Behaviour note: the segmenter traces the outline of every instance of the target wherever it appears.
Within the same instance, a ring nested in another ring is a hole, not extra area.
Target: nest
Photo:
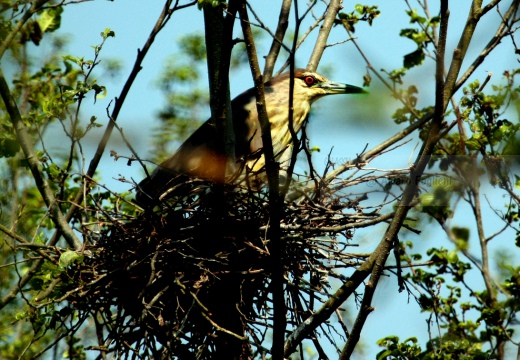
[[[135,354],[143,358],[193,359],[216,358],[217,353],[246,358],[266,352],[262,345],[272,326],[271,276],[273,264],[269,234],[269,204],[266,191],[249,191],[202,182],[190,181],[176,188],[176,192],[152,211],[147,211],[130,220],[112,221],[90,247],[91,255],[80,264],[69,267],[63,275],[72,288],[81,289],[71,293],[67,300],[79,313],[92,313],[97,320],[99,345],[89,348],[108,353],[116,351],[115,357],[122,358]],[[281,222],[286,291],[290,325],[296,326],[327,296],[328,276],[335,276],[334,269],[357,266],[357,258],[346,251],[353,232],[346,225],[359,222],[357,202],[324,194],[320,199],[308,199],[299,203],[285,204]]]

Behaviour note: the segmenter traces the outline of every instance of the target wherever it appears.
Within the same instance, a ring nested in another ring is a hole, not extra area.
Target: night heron
[[[141,205],[146,206],[155,204],[160,195],[172,186],[172,179],[181,175],[211,180],[221,179],[225,167],[227,170],[225,155],[217,151],[218,141],[216,124],[214,120],[210,119],[200,126],[180,147],[173,155],[158,166],[151,175],[138,184],[136,202]],[[257,172],[264,167],[264,159],[260,152],[263,146],[255,99],[255,89],[251,88],[233,99],[231,104],[235,141],[235,155],[237,162],[243,161],[251,174]],[[296,69],[294,72],[293,121],[294,132],[299,131],[308,115],[312,103],[323,96],[334,94],[353,94],[366,92],[361,88],[354,86],[330,81],[320,74],[303,69]],[[266,108],[271,126],[271,133],[274,153],[278,161],[290,146],[292,139],[288,124],[290,71],[273,78],[264,84]],[[228,178],[233,174],[226,174]]]

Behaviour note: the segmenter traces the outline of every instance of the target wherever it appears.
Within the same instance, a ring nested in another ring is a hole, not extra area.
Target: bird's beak
[[[335,82],[330,81],[326,81],[327,82],[319,83],[318,87],[323,89],[328,92],[326,93],[335,94],[353,94],[368,93],[368,91],[367,91],[362,88],[351,85]]]

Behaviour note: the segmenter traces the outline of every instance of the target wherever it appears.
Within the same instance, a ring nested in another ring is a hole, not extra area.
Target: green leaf
[[[415,337],[411,337],[409,338],[404,341],[405,343],[408,342],[414,343],[414,344],[418,342],[417,338]]]
[[[454,227],[453,226],[452,231],[458,240],[462,240],[467,242],[469,240],[469,236],[470,232],[468,228]]]
[[[94,90],[96,99],[101,99],[106,97],[107,93],[106,87],[95,84],[91,86]]]
[[[414,10],[409,10],[405,12],[410,16],[410,23],[418,23],[423,24],[427,21],[426,18],[423,17],[419,15],[418,14],[416,9],[412,9]]]
[[[60,268],[64,269],[71,265],[73,262],[82,263],[84,258],[84,256],[79,254],[74,251],[67,251],[63,253],[62,253],[59,260],[59,264]]]
[[[61,14],[63,11],[63,7],[58,7],[54,8],[51,8],[43,11],[41,15],[37,21],[40,28],[42,32],[52,32],[56,30],[60,27],[61,23]]]
[[[425,193],[427,194],[422,194],[420,197],[420,202],[422,206],[429,206],[433,204],[435,200],[435,198],[434,194],[430,193]]]
[[[107,28],[101,33],[101,37],[102,35],[103,39],[107,39],[109,37],[115,37],[115,32],[110,29],[111,28]]]
[[[387,358],[391,355],[392,355],[392,351],[390,350],[385,350],[381,352],[377,355],[377,360],[383,360]]]
[[[81,66],[83,62],[83,58],[80,58],[69,55],[66,55],[62,57],[64,61],[70,61],[80,66]]]
[[[448,262],[453,264],[454,263],[458,262],[459,260],[457,252],[455,250],[448,253],[447,258]]]
[[[519,190],[520,190],[520,178],[519,176],[515,174],[514,177],[515,175],[515,188]]]
[[[478,150],[482,147],[481,146],[480,142],[476,139],[470,139],[465,142],[467,149],[472,150]]]
[[[7,138],[7,139],[0,140],[0,157],[8,157],[6,158],[12,157],[16,155],[20,149],[20,146],[17,140]]]
[[[404,56],[403,66],[408,69],[415,66],[419,65],[424,61],[425,57],[422,46],[421,48],[420,46],[417,50]]]

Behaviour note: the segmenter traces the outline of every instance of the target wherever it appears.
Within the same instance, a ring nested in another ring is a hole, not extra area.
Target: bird
[[[265,162],[262,153],[263,146],[256,104],[256,88],[250,88],[231,101],[231,110],[234,132],[235,158],[245,166],[228,166],[225,155],[218,151],[218,134],[215,120],[211,118],[201,125],[179,148],[173,155],[157,166],[153,172],[136,186],[137,191],[135,202],[144,207],[148,207],[158,202],[160,196],[175,184],[175,179],[184,177],[197,178],[214,181],[221,179],[223,172],[232,169],[247,167],[248,173],[256,173],[264,168]],[[294,69],[293,108],[293,130],[298,132],[306,120],[313,102],[325,96],[335,94],[359,94],[368,92],[360,87],[328,80],[325,76],[305,69]],[[289,88],[291,72],[285,72],[264,83],[265,103],[271,129],[273,152],[278,162],[293,142],[289,126]],[[226,173],[226,179],[235,178],[232,174]]]

